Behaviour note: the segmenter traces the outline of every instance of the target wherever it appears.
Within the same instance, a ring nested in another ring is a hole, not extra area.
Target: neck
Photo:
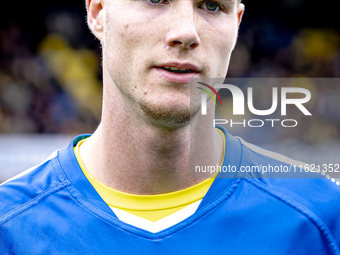
[[[198,113],[188,124],[176,129],[168,130],[142,121],[131,112],[116,96],[114,101],[104,95],[113,95],[107,91],[104,91],[102,122],[96,131],[80,148],[80,154],[86,167],[97,180],[114,189],[128,193],[150,195],[171,192],[189,187],[198,183],[210,176],[195,178],[190,177],[190,165],[215,165],[221,162],[223,150],[223,143],[219,134],[212,126],[214,114],[211,113],[203,117]]]

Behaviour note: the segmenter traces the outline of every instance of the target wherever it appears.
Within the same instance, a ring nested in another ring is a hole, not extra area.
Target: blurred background
[[[101,82],[101,51],[99,43],[89,31],[86,24],[86,14],[84,1],[76,0],[53,0],[36,2],[20,0],[2,2],[2,15],[0,15],[0,183],[25,169],[42,161],[55,150],[64,148],[75,135],[83,133],[93,133],[100,121],[102,87]],[[340,77],[340,28],[335,7],[328,2],[322,3],[315,0],[244,0],[246,10],[239,33],[238,43],[233,53],[228,74],[229,77],[251,78],[274,77],[278,78],[307,77],[330,78]],[[340,86],[335,86],[323,93],[318,86],[312,86],[313,93],[322,93],[321,101],[329,104],[316,103],[313,115],[318,119],[311,124],[305,125],[292,134],[285,134],[281,136],[267,136],[265,140],[243,131],[242,137],[249,142],[253,142],[293,157],[296,150],[304,153],[299,160],[307,160],[319,156],[319,163],[331,155],[339,156],[340,118]]]

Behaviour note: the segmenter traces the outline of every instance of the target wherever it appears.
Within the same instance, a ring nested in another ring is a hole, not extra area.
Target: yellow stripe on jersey
[[[84,139],[77,144],[74,148],[74,151],[78,162],[84,174],[102,198],[108,205],[125,211],[132,214],[154,222],[170,215],[203,198],[209,189],[218,173],[214,174],[214,176],[186,189],[168,193],[153,195],[138,195],[122,192],[111,188],[103,184],[93,177],[91,173],[86,168],[80,156],[79,148],[86,139]],[[226,145],[226,139],[224,134],[221,130],[217,129],[221,135],[223,140],[223,146],[224,150]],[[223,151],[223,158],[221,164],[223,163],[225,151]]]

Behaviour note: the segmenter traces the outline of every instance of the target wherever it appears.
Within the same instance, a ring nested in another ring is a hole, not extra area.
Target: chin
[[[190,124],[190,119],[199,112],[200,108],[193,110],[191,106],[181,105],[167,105],[159,103],[157,104],[151,102],[143,101],[139,105],[147,120],[148,123],[154,126],[158,126],[158,127],[171,130],[180,128],[186,126]]]

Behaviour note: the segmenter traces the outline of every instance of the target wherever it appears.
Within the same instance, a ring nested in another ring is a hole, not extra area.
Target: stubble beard
[[[191,118],[199,112],[199,108],[197,109],[193,109],[189,106],[170,106],[163,104],[157,104],[147,101],[141,101],[139,104],[140,109],[141,109],[151,125],[158,126],[162,128],[169,129],[177,129],[186,126],[190,123]]]

